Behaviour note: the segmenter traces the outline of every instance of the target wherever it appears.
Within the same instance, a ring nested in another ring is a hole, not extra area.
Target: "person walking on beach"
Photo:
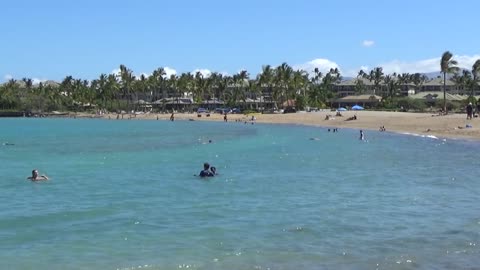
[[[227,113],[225,113],[224,116],[224,122],[225,122],[229,121],[227,119]]]
[[[45,175],[43,175],[39,176],[38,170],[34,169],[33,171],[32,169],[32,176],[30,177],[28,177],[26,178],[32,181],[48,180],[48,177]]]
[[[473,113],[473,107],[471,101],[466,107],[467,119],[468,121],[468,119],[472,119]]]

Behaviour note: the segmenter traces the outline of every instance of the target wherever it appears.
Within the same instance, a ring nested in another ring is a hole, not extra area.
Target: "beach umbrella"
[[[363,107],[358,105],[354,105],[352,108],[352,110],[364,110],[364,108]]]
[[[338,111],[347,111],[347,109],[343,107],[341,107],[336,110]]]

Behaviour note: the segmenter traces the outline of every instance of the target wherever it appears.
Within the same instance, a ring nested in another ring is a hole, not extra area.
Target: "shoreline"
[[[387,132],[392,132],[400,134],[418,136],[469,140],[480,141],[480,118],[475,118],[470,120],[466,120],[466,114],[451,114],[443,116],[434,115],[430,113],[395,112],[375,111],[348,111],[342,112],[342,116],[335,116],[337,112],[327,111],[322,111],[318,112],[301,112],[285,114],[264,114],[258,113],[246,115],[244,114],[227,114],[228,122],[237,121],[250,123],[253,114],[256,119],[255,123],[276,124],[294,124],[327,128],[342,128],[361,129],[378,131],[383,125]],[[209,118],[203,112],[201,117],[197,117],[197,113],[175,113],[175,121],[224,121],[222,114],[211,113]],[[171,113],[147,113],[145,114],[124,114],[123,119],[119,116],[119,120],[154,120],[169,121]],[[72,113],[65,115],[49,115],[48,118],[84,118],[117,120],[117,114],[112,113],[100,115],[85,113]],[[348,121],[347,119],[354,116],[355,114],[358,119]],[[328,121],[326,119],[327,114],[331,116]]]
[[[393,112],[377,111],[348,111],[342,112],[342,116],[335,116],[336,112],[326,111],[319,112],[301,112],[286,114],[264,114],[258,113],[246,115],[242,114],[227,114],[228,122],[237,121],[250,123],[253,115],[256,119],[255,123],[278,124],[295,124],[328,128],[342,128],[361,129],[378,131],[381,126],[385,127],[386,131],[402,134],[428,137],[434,136],[439,138],[462,139],[480,141],[480,118],[475,118],[471,120],[466,120],[466,114],[451,114],[443,116],[434,115],[430,113]],[[224,121],[222,114],[211,113],[209,118],[205,113],[201,114],[203,116],[198,118],[196,113],[175,113],[175,121],[181,120],[186,121]],[[132,116],[131,120],[156,120],[169,121],[170,113],[163,114],[154,114],[124,115],[124,120]],[[89,116],[93,118],[99,118],[115,120],[118,114],[93,115],[87,114],[84,116]],[[358,119],[348,121],[347,119],[354,116],[355,114]],[[330,120],[325,120],[327,115],[331,115]],[[77,115],[78,118],[84,115]],[[467,129],[467,125],[472,126]]]

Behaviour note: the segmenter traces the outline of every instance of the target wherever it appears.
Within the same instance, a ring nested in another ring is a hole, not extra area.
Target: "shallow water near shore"
[[[327,128],[286,125],[271,125],[213,122],[68,119],[23,119],[0,119],[0,172],[3,177],[0,183],[0,269],[283,269],[457,269],[474,268],[480,266],[480,182],[478,178],[480,142],[426,138],[366,130],[366,142],[358,140],[358,130],[340,129],[338,133],[327,132]],[[205,161],[217,167],[219,175],[206,181],[196,177]],[[51,181],[37,183],[25,180],[33,168],[49,176]]]

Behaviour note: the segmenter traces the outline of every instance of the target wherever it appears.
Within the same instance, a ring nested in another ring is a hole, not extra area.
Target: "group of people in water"
[[[218,174],[217,173],[216,167],[212,166],[210,166],[210,164],[206,162],[203,166],[203,170],[201,171],[200,172],[198,176],[203,177],[201,178],[208,177],[212,177]],[[33,169],[35,170],[32,170],[32,175],[26,178],[29,180],[34,181],[40,181],[49,180],[49,178],[45,175],[39,175],[39,173],[37,169]]]
[[[212,166],[211,167],[209,163],[204,163],[203,168],[203,169],[199,174],[199,176],[203,178],[206,177],[212,177],[216,175],[217,175],[216,168]]]

